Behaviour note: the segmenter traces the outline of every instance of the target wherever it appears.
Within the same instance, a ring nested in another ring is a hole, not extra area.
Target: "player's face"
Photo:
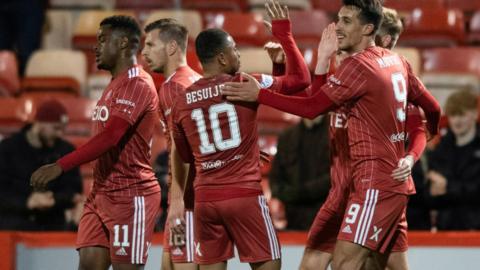
[[[359,14],[360,10],[352,6],[343,6],[338,14],[338,21],[336,25],[336,31],[339,44],[339,49],[345,51],[349,53],[356,52],[357,47],[361,43],[363,36],[363,32],[365,25],[363,25],[359,18]]]
[[[97,43],[95,47],[96,64],[98,69],[108,70],[112,70],[115,65],[116,61],[118,57],[118,50],[119,52],[118,46],[119,42],[118,38],[113,33],[112,29],[108,26],[101,26],[97,33]]]
[[[228,37],[229,41],[229,46],[225,48],[223,52],[225,56],[226,66],[225,65],[226,70],[225,73],[233,75],[233,74],[237,73],[240,68],[240,54],[232,37],[230,36]]]
[[[476,110],[468,110],[462,114],[456,115],[452,115],[448,116],[449,127],[455,135],[456,136],[462,136],[466,134],[474,128],[476,124],[478,114]]]
[[[39,126],[38,130],[38,134],[39,138],[42,142],[42,144],[47,146],[49,147],[53,147],[55,140],[63,136],[65,128],[65,124],[61,122],[39,122],[38,125]]]
[[[160,38],[160,29],[156,29],[151,31],[146,34],[145,45],[142,51],[142,55],[152,71],[159,73],[163,73],[168,60],[168,56],[166,48],[167,48],[167,44],[163,42]]]

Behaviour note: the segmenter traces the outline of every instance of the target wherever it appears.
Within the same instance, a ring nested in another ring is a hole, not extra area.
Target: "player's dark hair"
[[[164,42],[168,42],[174,39],[183,52],[185,52],[187,47],[188,36],[188,32],[187,28],[174,19],[170,18],[164,18],[155,21],[147,25],[144,30],[147,33],[159,28],[160,33],[160,39]]]
[[[343,0],[343,6],[352,6],[356,7],[360,10],[359,17],[362,23],[367,24],[371,24],[375,27],[372,33],[373,36],[377,32],[382,22],[383,13],[382,6],[382,0]]]
[[[195,43],[196,49],[196,53],[199,59],[202,64],[206,64],[210,62],[213,58],[223,51],[231,44],[228,38],[230,35],[226,32],[221,29],[216,28],[212,28],[202,31],[197,37]]]
[[[140,39],[141,35],[141,31],[140,27],[134,18],[130,16],[120,15],[111,16],[106,18],[101,21],[100,26],[108,26],[114,31],[118,31],[125,35],[128,39],[131,46],[135,50],[139,48]]]

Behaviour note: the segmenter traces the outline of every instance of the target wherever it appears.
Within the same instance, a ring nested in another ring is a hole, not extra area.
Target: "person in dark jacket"
[[[478,116],[477,103],[478,97],[472,92],[465,90],[453,94],[446,100],[445,111],[448,118],[449,127],[448,131],[441,139],[439,144],[429,157],[429,170],[426,176],[430,185],[429,192],[433,203],[433,207],[439,211],[433,226],[437,226],[439,230],[480,230],[480,131],[477,122]]]
[[[330,187],[330,171],[328,139],[328,118],[321,116],[313,120],[304,119],[298,124],[288,129],[281,134],[278,140],[277,151],[276,155],[273,161],[269,177],[269,181],[272,193],[272,197],[280,200],[285,206],[287,225],[286,229],[291,230],[308,230],[316,214],[328,195]]]
[[[81,200],[82,186],[82,180],[78,169],[66,173],[57,181],[51,182],[45,191],[34,191],[30,186],[30,177],[37,167],[56,161],[60,157],[70,152],[74,149],[73,145],[61,138],[68,119],[65,107],[57,101],[49,100],[40,105],[35,116],[34,122],[25,126],[21,131],[0,142],[0,230],[63,230],[67,228],[65,217],[65,210],[73,207]]]

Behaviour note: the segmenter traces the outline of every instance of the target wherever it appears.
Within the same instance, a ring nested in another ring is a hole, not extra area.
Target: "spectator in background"
[[[313,120],[304,119],[298,124],[288,129],[279,137],[277,149],[277,153],[273,161],[269,180],[272,192],[272,197],[278,199],[284,203],[285,207],[287,222],[287,229],[292,230],[308,230],[317,212],[327,197],[330,186],[330,170],[328,140],[328,119],[320,116]]]
[[[42,32],[45,19],[45,10],[48,4],[48,0],[0,0],[0,50],[10,50],[16,52],[19,63],[19,72],[22,77],[24,74],[27,62],[30,56],[35,50],[39,49],[41,44]]]
[[[66,109],[62,104],[54,100],[50,100],[41,104],[38,109],[33,123],[26,126],[19,132],[0,142],[0,229],[5,230],[65,230],[68,225],[65,219],[65,211],[75,206],[82,201],[82,180],[78,169],[63,174],[59,180],[51,182],[46,190],[41,192],[33,191],[29,184],[31,174],[42,165],[54,162],[60,157],[72,151],[74,147],[69,143],[61,138],[68,120]]]
[[[436,225],[439,230],[473,230],[480,229],[480,133],[477,122],[478,117],[477,104],[477,95],[470,91],[464,90],[452,94],[447,100],[445,106],[445,112],[448,118],[449,127],[448,131],[441,139],[438,145],[429,157],[429,170],[426,176],[430,184],[429,191],[434,208],[438,210]]]

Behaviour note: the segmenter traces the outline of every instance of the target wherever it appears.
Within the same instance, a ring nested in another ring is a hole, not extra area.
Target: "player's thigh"
[[[171,260],[169,251],[163,250],[162,255],[161,270],[173,270],[173,266]]]
[[[84,247],[79,249],[79,265],[78,270],[107,270],[111,264],[110,259],[110,254],[108,249],[103,247]]]
[[[343,218],[344,210],[336,210],[329,208],[324,205],[318,212],[309,230],[306,248],[313,250],[317,250],[332,254],[335,246],[337,236],[342,223]]]
[[[250,266],[252,270],[280,270],[281,268],[281,260],[279,259],[275,259],[277,260],[272,260],[264,262],[252,263],[250,263]]]
[[[198,270],[199,268],[199,266],[193,263],[174,263],[174,270]]]
[[[144,269],[144,265],[134,264],[127,264],[117,263],[113,263],[112,266],[113,270],[142,270]]]
[[[389,254],[387,262],[387,269],[390,270],[408,270],[408,264],[407,253],[405,252],[393,252]]]
[[[337,240],[333,256],[333,269],[338,270],[357,270],[361,269],[368,257],[371,252],[369,249],[362,246],[358,244],[347,241]]]
[[[227,263],[225,260],[224,262],[214,263],[216,264],[203,265],[199,265],[199,270],[226,270],[227,268]]]
[[[326,252],[319,250],[311,249],[307,247],[304,252],[300,266],[300,270],[326,270],[332,259],[332,253]]]
[[[158,193],[145,196],[137,196],[121,198],[115,198],[103,195],[97,200],[98,208],[103,210],[103,220],[109,232],[110,255],[112,264],[125,265],[141,265],[145,264],[148,256],[148,252],[152,241],[154,227],[158,216],[160,201],[160,196]]]
[[[221,212],[224,221],[231,236],[234,240],[241,262],[256,263],[277,260],[281,258],[280,244],[278,240],[276,232],[273,225],[265,197],[263,195],[255,196],[230,199],[225,201],[221,208]]]

